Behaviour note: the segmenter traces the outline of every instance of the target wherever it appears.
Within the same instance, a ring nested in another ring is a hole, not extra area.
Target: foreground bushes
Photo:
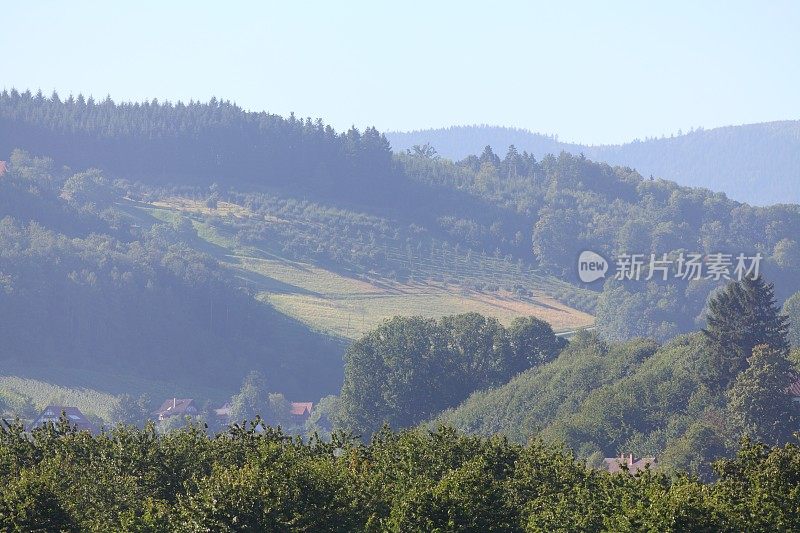
[[[566,452],[534,442],[522,447],[500,437],[486,438],[466,436],[445,428],[434,431],[379,432],[368,446],[337,435],[330,444],[316,440],[305,443],[269,428],[262,432],[236,426],[213,439],[195,427],[158,436],[151,425],[143,430],[124,426],[97,437],[71,431],[66,423],[25,433],[20,425],[7,425],[0,434],[0,530],[189,531],[471,531],[612,530],[616,531],[755,530],[797,530],[800,526],[800,450],[795,444],[775,449],[745,442],[736,458],[716,465],[719,480],[707,485],[687,476],[648,472],[636,477],[587,469]]]

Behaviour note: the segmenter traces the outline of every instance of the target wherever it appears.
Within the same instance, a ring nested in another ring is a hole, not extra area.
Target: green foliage
[[[796,236],[800,230],[800,208],[795,205],[751,207],[705,189],[682,187],[664,180],[646,179],[630,168],[592,162],[584,156],[562,152],[563,145],[549,143],[552,151],[535,155],[510,146],[502,158],[489,146],[458,162],[438,158],[430,145],[417,146],[413,151],[392,154],[387,139],[373,128],[338,134],[320,121],[246,112],[229,102],[116,104],[109,100],[47,98],[13,90],[0,92],[0,154],[17,146],[54,156],[60,164],[102,168],[115,175],[163,187],[167,176],[174,187],[170,192],[120,182],[131,197],[154,197],[180,190],[218,207],[225,199],[252,206],[266,218],[229,223],[240,243],[269,242],[285,256],[328,264],[341,270],[393,279],[461,279],[466,287],[495,285],[514,291],[543,291],[583,311],[594,310],[595,292],[555,282],[544,274],[557,274],[576,284],[574,261],[580,249],[593,249],[608,256],[625,250],[640,253],[764,253],[764,271],[790,293],[800,289]],[[606,340],[621,340],[651,335],[662,341],[694,329],[707,296],[718,283],[671,282],[655,284],[636,283],[614,293],[599,323]],[[41,176],[27,181],[37,192],[65,187],[64,197],[86,197],[71,202],[78,212],[94,211],[106,225],[121,231],[118,207],[107,204],[105,192],[109,185],[88,172],[71,177],[59,175],[52,160],[34,161]],[[24,220],[31,218],[30,203],[14,203],[1,198],[2,212]],[[281,190],[281,199],[253,192],[267,188]],[[274,216],[289,212],[296,216],[277,225]],[[609,311],[616,305],[625,315],[616,321]],[[577,152],[599,155],[598,151],[572,146]],[[482,253],[495,261],[478,261]],[[207,185],[219,182],[221,186],[210,191]],[[604,331],[605,320],[614,322]]]
[[[230,420],[236,422],[253,421],[257,420],[264,423],[285,428],[291,424],[290,415],[291,404],[281,393],[269,393],[266,379],[260,372],[252,371],[247,375],[242,384],[240,391],[230,399]]]
[[[106,207],[114,201],[116,195],[114,190],[99,170],[93,169],[86,172],[76,174],[66,180],[61,189],[61,196],[78,206],[82,206],[89,204],[96,208]]]
[[[510,370],[512,374],[552,361],[565,346],[567,342],[564,338],[554,336],[552,329],[547,323],[534,317],[521,317],[514,320],[508,329],[510,347],[513,353],[513,358],[510,364]]]
[[[794,379],[791,364],[780,350],[767,345],[757,345],[748,359],[748,367],[737,376],[727,394],[729,401],[728,408],[731,415],[731,423],[745,436],[760,442],[775,444],[786,442],[798,427],[798,412],[791,396],[785,392]]]
[[[436,420],[463,430],[486,435],[501,433],[521,443],[536,435],[547,442],[567,444],[589,463],[624,453],[657,457],[661,468],[691,472],[705,479],[712,478],[711,461],[729,455],[739,437],[745,436],[774,445],[789,442],[798,424],[797,408],[787,390],[794,377],[783,338],[784,322],[775,307],[769,286],[752,281],[719,294],[723,303],[733,294],[745,294],[737,310],[747,313],[745,321],[731,315],[720,302],[711,306],[716,314],[710,320],[718,340],[725,336],[742,342],[730,349],[745,351],[748,338],[771,339],[774,344],[759,345],[736,371],[728,387],[705,380],[715,345],[708,341],[709,333],[682,336],[663,346],[644,340],[607,344],[593,334],[576,335],[555,360],[526,371],[502,387],[474,393],[457,408],[443,412]],[[725,330],[732,322],[740,331]],[[737,337],[742,331],[750,335]]]
[[[237,421],[254,420],[256,416],[263,413],[265,409],[269,404],[269,395],[265,378],[260,372],[252,371],[246,377],[243,382],[239,393],[231,398],[231,420]]]
[[[533,319],[520,319],[508,331],[496,320],[473,313],[444,317],[438,321],[417,317],[407,318],[397,317],[388,321],[351,345],[345,355],[345,378],[340,397],[337,426],[367,436],[386,423],[394,427],[407,427],[432,417],[444,409],[454,406],[473,391],[501,384],[520,371],[553,358],[563,345],[546,323]]]
[[[52,488],[54,483],[53,474],[41,473],[30,470],[24,470],[5,487],[0,498],[0,527],[7,531],[79,531],[77,523],[65,508]]]
[[[330,395],[320,399],[313,407],[311,412],[305,423],[305,435],[311,438],[314,434],[327,441],[331,438],[334,420],[337,420],[339,416],[339,397]]]
[[[796,120],[781,121],[706,129],[700,128],[681,134],[639,139],[624,144],[604,145],[582,145],[559,141],[558,136],[540,134],[523,129],[494,126],[461,126],[406,132],[388,132],[387,136],[393,147],[402,150],[415,144],[430,143],[445,158],[458,159],[479,153],[487,143],[495,147],[514,145],[525,150],[538,158],[565,151],[575,154],[582,153],[597,161],[637,168],[641,174],[660,177],[691,186],[723,191],[732,198],[743,199],[757,205],[793,202],[800,203],[800,193],[790,187],[800,166],[800,123]]]
[[[800,348],[800,292],[799,291],[785,301],[782,311],[784,315],[786,315],[788,319],[788,339],[792,347],[796,348]]]
[[[14,147],[50,154],[60,162],[77,168],[98,167],[119,176],[159,182],[164,176],[181,179],[185,183],[201,183],[209,185],[221,177],[237,181],[239,185],[269,184],[275,186],[300,183],[324,192],[333,189],[332,177],[338,186],[347,184],[355,194],[378,196],[391,193],[392,175],[390,147],[384,136],[371,127],[361,132],[354,128],[340,135],[320,120],[299,119],[292,115],[287,119],[274,115],[246,112],[234,104],[213,98],[206,104],[195,103],[161,104],[155,101],[138,104],[116,104],[109,99],[99,102],[81,97],[76,99],[38,98],[30,93],[4,90],[0,95],[0,153],[9,153]]]
[[[547,446],[535,439],[523,446],[498,437],[487,438],[467,436],[443,427],[430,431],[378,432],[369,444],[334,434],[332,443],[293,439],[270,427],[260,433],[251,428],[232,426],[226,434],[211,438],[195,425],[160,436],[150,424],[142,429],[124,425],[97,437],[70,429],[65,421],[25,434],[19,425],[5,425],[0,431],[0,529],[15,531],[386,531],[643,531],[752,531],[795,530],[799,529],[797,481],[800,477],[800,448],[794,444],[773,448],[746,442],[734,457],[717,465],[717,482],[705,484],[687,475],[668,476],[651,470],[635,476],[588,469],[562,448]]]
[[[0,414],[8,416],[15,416],[24,419],[31,419],[35,417],[38,412],[31,397],[12,390],[6,389],[0,392]]]
[[[110,422],[113,424],[143,425],[151,416],[153,409],[152,401],[147,394],[142,394],[136,400],[130,394],[122,394],[117,398],[117,402],[111,411],[110,416]]]
[[[798,456],[800,449],[795,443],[773,448],[746,440],[734,458],[722,461],[714,467],[720,478],[709,495],[710,504],[716,509],[724,528],[730,530],[769,531],[796,530],[800,525],[797,513],[798,483],[800,479],[800,463]],[[794,507],[795,511],[790,517],[785,512],[788,507]]]
[[[765,283],[761,277],[753,279],[748,277],[739,282],[731,283],[710,300],[706,327],[703,331],[709,342],[709,349],[703,353],[706,357],[702,369],[704,379],[711,386],[724,390],[748,364],[748,359],[757,345],[766,344],[784,356],[788,353],[787,333],[788,329],[787,318],[780,314],[775,302],[773,285]]]
[[[0,181],[0,246],[3,250],[0,268],[0,321],[4,342],[1,358],[26,369],[57,367],[115,376],[106,382],[88,384],[91,389],[140,394],[143,390],[117,386],[118,376],[169,381],[172,387],[194,389],[215,388],[220,397],[236,388],[242,375],[251,369],[269,370],[282,381],[282,392],[313,397],[338,390],[342,370],[335,362],[342,347],[251,298],[218,262],[189,244],[196,235],[189,221],[180,218],[176,224],[161,224],[151,218],[136,218],[114,207],[98,213],[98,208],[111,194],[116,201],[124,192],[124,184],[111,184],[96,170],[67,178],[53,171],[52,163],[15,151],[10,169]],[[107,417],[111,402],[96,413]]]
[[[363,435],[369,435],[385,422],[397,427],[406,427],[434,414],[458,400],[454,395],[458,384],[458,375],[452,372],[458,363],[450,360],[443,333],[434,321],[417,317],[407,318],[398,317],[389,321],[350,346],[345,355],[345,378],[340,396],[341,408],[337,425]]]
[[[591,332],[582,332],[575,336],[555,360],[550,363],[525,371],[505,385],[491,390],[473,393],[458,409],[446,412],[438,419],[449,425],[486,435],[500,432],[522,443],[550,425],[575,413],[593,391],[604,388],[634,373],[640,364],[654,353],[657,347],[653,342],[638,340],[622,344],[608,345]],[[569,440],[568,444],[579,445],[584,441]],[[601,417],[603,413],[592,413]]]
[[[461,405],[440,415],[437,421],[468,431],[486,435],[501,433],[521,443],[536,435],[550,443],[566,443],[584,459],[618,456],[622,453],[632,453],[638,456],[655,456],[664,468],[685,470],[704,477],[711,477],[710,461],[728,453],[728,443],[736,438],[726,416],[724,395],[707,388],[698,377],[697,366],[706,347],[700,335],[683,336],[662,347],[650,341],[638,340],[621,343],[606,344],[595,335],[585,333],[575,337],[554,361],[524,372],[507,384],[492,390],[474,393]]]
[[[706,303],[706,299],[714,284],[708,281],[697,281],[686,285],[651,281],[647,282],[633,281],[626,283],[610,279],[604,285],[603,290],[598,298],[595,310],[598,331],[605,340],[614,341],[621,341],[640,336],[664,342],[674,338],[677,334],[695,329]]]

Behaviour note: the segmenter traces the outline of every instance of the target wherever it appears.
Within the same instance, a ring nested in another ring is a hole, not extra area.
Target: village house
[[[304,423],[306,419],[308,419],[311,413],[313,406],[313,402],[291,402],[290,413],[293,421],[300,424]]]
[[[792,396],[792,400],[797,403],[800,403],[800,377],[797,377],[790,385],[786,391]]]
[[[313,406],[313,402],[290,402],[290,414],[292,422],[298,425],[303,424],[310,415]],[[219,423],[226,424],[230,423],[231,406],[230,403],[226,403],[219,408],[213,409]]]
[[[604,460],[607,470],[611,473],[623,472],[626,465],[628,473],[633,475],[647,468],[653,469],[653,468],[657,467],[657,461],[655,457],[646,457],[635,460],[633,454],[624,455],[623,453],[620,457],[606,458]]]
[[[167,418],[178,415],[183,416],[192,416],[196,415],[198,411],[194,403],[193,399],[183,399],[174,398],[165,400],[159,409],[153,413],[160,420],[164,420]]]
[[[58,423],[62,414],[66,417],[69,422],[79,430],[84,431],[88,431],[93,434],[98,433],[98,429],[77,407],[53,405],[48,405],[34,420],[31,425],[31,429],[45,425],[48,422]]]

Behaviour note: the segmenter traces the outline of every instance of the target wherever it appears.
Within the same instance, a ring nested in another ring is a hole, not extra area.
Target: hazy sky
[[[322,118],[337,128],[374,125],[383,130],[403,130],[476,123],[516,126],[588,143],[617,142],[684,129],[800,118],[800,1],[529,2],[387,2],[307,1],[263,2],[85,2],[5,2],[0,12],[0,86],[104,97],[108,93],[116,100],[226,98],[248,109]]]

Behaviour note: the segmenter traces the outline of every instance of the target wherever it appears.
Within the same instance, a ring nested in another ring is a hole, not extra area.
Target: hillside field
[[[549,322],[556,332],[573,330],[591,326],[594,320],[592,315],[572,308],[547,295],[544,291],[553,289],[543,277],[541,286],[530,286],[533,296],[523,296],[504,290],[475,290],[440,281],[431,280],[402,282],[369,276],[351,276],[308,263],[282,258],[264,247],[239,246],[231,236],[203,221],[191,220],[206,250],[231,269],[243,285],[252,290],[260,300],[319,331],[343,338],[355,339],[392,316],[416,316],[435,317],[470,312],[494,317],[506,325],[518,316],[533,316]],[[195,214],[243,218],[250,216],[244,207],[220,201],[215,210],[200,202],[184,198],[156,201],[142,209],[157,219],[173,222],[176,216],[191,216]],[[274,217],[271,222],[279,224],[284,222]]]

